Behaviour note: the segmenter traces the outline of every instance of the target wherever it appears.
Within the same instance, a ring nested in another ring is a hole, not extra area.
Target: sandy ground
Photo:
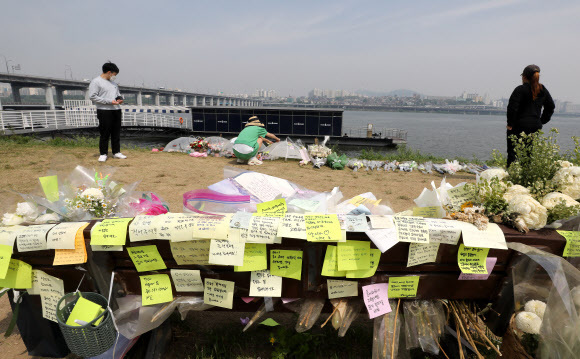
[[[129,158],[125,160],[110,159],[104,164],[97,162],[98,150],[84,148],[52,147],[21,147],[17,146],[12,148],[0,147],[0,213],[13,212],[18,199],[9,189],[21,193],[40,193],[40,186],[37,177],[47,175],[51,170],[67,175],[77,164],[110,174],[110,166],[116,170],[113,177],[116,182],[127,184],[140,181],[137,190],[144,191],[152,191],[168,202],[172,211],[179,213],[182,209],[182,193],[192,190],[204,188],[223,179],[223,169],[227,166],[237,167],[283,178],[316,191],[329,191],[338,185],[346,199],[369,190],[396,212],[412,208],[414,199],[419,195],[424,187],[430,187],[431,180],[439,184],[443,176],[436,174],[429,175],[418,172],[354,172],[349,169],[338,171],[325,167],[315,170],[311,166],[299,167],[297,161],[267,161],[261,166],[237,165],[235,159],[219,158],[193,158],[181,153],[154,153],[141,150],[127,150],[123,151]],[[10,338],[0,340],[1,358],[28,358],[26,350],[16,330]],[[11,312],[5,295],[0,301],[0,333],[4,332],[10,320]],[[461,182],[475,180],[475,176],[461,173],[453,176],[447,176],[447,181],[454,185]]]

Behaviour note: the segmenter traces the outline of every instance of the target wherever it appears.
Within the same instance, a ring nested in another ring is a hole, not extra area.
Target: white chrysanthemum
[[[17,204],[16,214],[23,217],[27,221],[33,221],[37,218],[39,214],[37,206],[31,203],[27,202],[22,202]]]
[[[524,311],[517,314],[515,319],[516,327],[520,330],[526,333],[533,334],[539,334],[540,328],[542,323],[542,319],[537,315],[533,313]]]
[[[541,229],[547,224],[547,209],[543,206],[530,195],[528,194],[522,194],[522,188],[529,191],[522,186],[516,185],[509,188],[504,197],[508,203],[509,212],[514,212],[519,214],[518,218],[522,220],[529,229]],[[511,190],[516,186],[516,194]]]
[[[562,193],[567,195],[575,199],[580,199],[580,166],[574,166],[565,160],[560,163],[563,167],[557,171],[552,180],[556,185],[558,185]]]
[[[18,225],[24,222],[24,218],[23,217],[13,213],[5,213],[3,216],[2,223],[3,225],[8,226]]]
[[[60,221],[60,218],[58,214],[54,213],[48,213],[50,214],[46,214],[42,215],[35,220],[35,223],[41,224],[51,222],[56,222]]]
[[[530,300],[525,304],[524,309],[526,312],[530,312],[535,314],[543,320],[544,315],[546,308],[546,303],[543,302],[538,300]]]
[[[580,205],[580,202],[576,201],[571,197],[562,193],[556,192],[551,192],[546,195],[542,200],[542,205],[548,209],[552,209],[557,205],[561,203],[562,199],[564,201],[566,206],[569,207],[573,206]]]
[[[84,196],[88,196],[95,199],[104,199],[104,197],[103,193],[100,189],[96,188],[88,188],[82,192],[81,196],[86,197]]]
[[[520,185],[512,185],[512,186],[508,188],[508,189],[504,195],[504,198],[508,201],[515,196],[522,195],[530,195],[530,191],[527,188]]]
[[[482,180],[488,180],[488,181],[495,177],[497,177],[500,181],[509,176],[508,172],[503,169],[496,168],[492,168],[484,171],[478,177]]]

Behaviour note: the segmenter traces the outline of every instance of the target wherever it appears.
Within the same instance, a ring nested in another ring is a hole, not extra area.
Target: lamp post
[[[1,55],[4,59],[6,67],[6,71],[9,75],[8,61],[4,55],[0,54],[0,57]]]

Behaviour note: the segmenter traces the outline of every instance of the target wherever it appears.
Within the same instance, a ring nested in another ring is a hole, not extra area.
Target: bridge
[[[8,83],[11,88],[13,101],[9,102],[0,100],[0,112],[4,107],[12,109],[33,108],[46,108],[53,110],[64,105],[65,93],[69,91],[80,91],[84,93],[84,98],[88,101],[88,91],[89,81],[85,81],[45,77],[15,74],[0,73],[0,83]],[[156,106],[162,105],[162,98],[164,105],[171,106],[222,106],[255,107],[261,106],[262,102],[258,100],[226,96],[169,90],[161,88],[151,88],[119,85],[119,90],[123,96],[130,95],[135,97],[137,106],[143,106],[143,96],[151,96]],[[39,88],[44,89],[46,102],[43,104],[22,102],[21,90],[27,88]]]

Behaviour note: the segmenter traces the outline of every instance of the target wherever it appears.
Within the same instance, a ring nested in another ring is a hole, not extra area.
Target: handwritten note
[[[131,247],[127,247],[127,251],[137,270],[139,272],[151,271],[165,269],[167,268],[164,261],[159,253],[156,245],[146,245],[148,246]]]
[[[467,247],[462,243],[459,248],[458,255],[458,264],[460,269],[462,273],[481,274],[487,274],[486,262],[486,258],[490,248]]]
[[[497,257],[488,257],[487,259],[486,257],[486,262],[487,274],[473,274],[461,273],[458,279],[459,280],[487,280],[492,272],[495,265],[497,261]]]
[[[305,222],[307,237],[307,241],[320,242],[339,242],[342,238],[340,223],[336,215],[305,215]]]
[[[371,227],[374,229],[394,228],[394,224],[392,218],[392,216],[382,215],[370,215],[369,218],[371,223]]]
[[[209,263],[210,240],[191,240],[184,242],[170,242],[170,246],[173,257],[178,265],[191,265],[195,264],[202,265],[208,265]]]
[[[303,210],[309,212],[315,212],[320,205],[320,201],[301,199],[292,199],[289,204],[297,207]]]
[[[463,243],[468,247],[492,248],[497,249],[507,249],[507,246],[504,234],[500,227],[494,223],[488,223],[486,230],[480,230],[470,223],[456,221],[456,224],[462,229]]]
[[[13,247],[18,232],[27,227],[21,226],[12,226],[10,227],[0,227],[0,244],[8,245],[12,247]]]
[[[257,210],[256,215],[260,215],[274,217],[283,217],[287,211],[287,206],[285,198],[276,199],[271,201],[256,204]]]
[[[193,238],[206,239],[218,239],[223,240],[227,239],[230,221],[230,217],[225,215],[223,216],[208,216],[200,215],[195,217],[193,229]]]
[[[211,240],[210,244],[209,263],[216,265],[231,265],[241,266],[243,265],[244,255],[245,243],[239,243],[231,242],[227,240]]]
[[[286,213],[286,215],[281,219],[278,230],[277,235],[279,237],[293,238],[307,240],[307,235],[304,216],[303,214]]]
[[[205,279],[204,298],[204,303],[210,305],[216,306],[229,309],[232,309],[233,305],[233,296],[235,283],[230,281],[220,280],[207,278]]]
[[[408,256],[408,260],[407,267],[414,266],[426,263],[432,263],[436,261],[438,251],[439,247],[439,243],[429,243],[425,244],[415,243],[410,243]]]
[[[122,252],[124,247],[122,246],[124,245],[91,245],[91,248],[93,252],[103,251],[116,252]]]
[[[91,245],[99,245],[120,246],[125,245],[128,225],[132,218],[117,218],[113,219],[106,219],[94,226],[91,230]]]
[[[23,252],[43,250],[47,249],[46,235],[51,228],[55,226],[54,224],[49,224],[45,225],[36,225],[27,227],[19,231],[16,238],[18,250],[19,252]]]
[[[82,264],[87,262],[87,255],[84,234],[84,228],[86,227],[81,227],[75,235],[75,249],[55,249],[55,255],[53,264],[54,266],[59,265]]]
[[[355,270],[346,272],[346,278],[367,278],[375,275],[376,271],[378,267],[381,255],[381,251],[378,249],[370,249],[370,268],[368,269]]]
[[[253,271],[258,271],[266,269],[268,265],[267,252],[266,244],[256,243],[245,243],[245,247],[243,255],[243,266],[234,266],[234,271],[238,272]]]
[[[561,235],[566,239],[566,245],[563,253],[563,257],[580,257],[580,231],[568,231],[558,230],[557,232]]]
[[[142,305],[145,306],[169,302],[173,301],[173,295],[170,276],[166,274],[156,274],[150,275],[140,276],[142,296]]]
[[[393,228],[380,229],[376,229],[370,230],[365,232],[366,234],[380,251],[383,253],[385,252],[399,242],[397,236],[396,228],[392,227]]]
[[[430,243],[442,243],[446,244],[457,245],[458,242],[461,236],[461,228],[456,225],[456,221],[447,220],[441,219],[426,219],[429,229],[429,233]]]
[[[247,234],[246,242],[253,243],[274,243],[276,239],[280,222],[280,218],[276,217],[264,217],[254,216],[250,221],[249,228]]]
[[[421,217],[426,218],[440,218],[440,208],[442,208],[437,206],[434,206],[430,207],[414,207],[413,210],[413,216]]]
[[[269,270],[262,270],[260,271],[254,271],[251,273],[250,290],[249,295],[252,297],[281,297],[282,285],[282,277],[270,274]]]
[[[418,288],[419,280],[420,276],[405,276],[401,277],[389,277],[389,285],[388,296],[391,298],[409,298],[416,297]]]
[[[6,288],[23,289],[27,289],[32,287],[32,267],[28,264],[19,260],[14,259],[10,259],[10,261],[7,272],[4,278],[0,280],[0,287]]]
[[[469,190],[465,185],[461,185],[447,190],[447,193],[453,207],[458,208],[466,202],[475,201],[475,193]]]
[[[337,280],[327,279],[328,298],[330,299],[347,297],[358,296],[358,283],[355,281],[351,281]]]
[[[260,201],[265,202],[273,200],[282,193],[281,189],[276,187],[275,185],[269,182],[267,178],[269,176],[258,173],[244,173],[234,178],[234,181],[240,185],[246,190],[253,196],[259,199]]]
[[[364,232],[369,230],[367,222],[365,215],[344,215],[344,225],[343,229],[349,232]]]
[[[235,212],[230,221],[230,227],[233,228],[239,228],[248,229],[250,221],[253,216],[253,214],[249,212]]]
[[[40,294],[41,300],[42,314],[43,318],[50,320],[54,322],[58,322],[56,313],[57,311],[57,306],[59,301],[64,294],[45,294]]]
[[[66,223],[61,223],[55,226],[48,232],[47,241],[47,249],[75,249],[75,238],[77,233],[79,229],[84,228],[88,226],[88,222],[64,222]]]
[[[403,216],[395,216],[394,220],[397,231],[397,237],[400,242],[425,243],[429,243],[429,230],[425,219],[419,217]]]
[[[130,242],[136,242],[140,241],[153,240],[158,238],[158,227],[155,223],[157,216],[137,215],[129,225],[129,238]]]
[[[52,175],[54,176],[49,176],[39,177],[40,182],[44,193],[47,200],[51,202],[55,202],[59,200],[58,179],[56,175]]]
[[[372,319],[381,315],[391,312],[391,308],[388,300],[389,296],[388,290],[389,284],[385,283],[378,283],[376,284],[368,285],[362,287],[364,301],[368,311],[370,319]]]
[[[370,242],[366,241],[351,241],[347,240],[346,242],[337,244],[337,251],[338,269],[339,271],[360,270],[370,269]]]
[[[171,269],[170,272],[171,276],[177,292],[203,292],[204,290],[203,282],[202,282],[200,274],[200,270],[193,270]]]
[[[180,213],[168,213],[156,216],[153,225],[157,231],[157,239],[168,240],[174,242],[189,241],[193,239],[193,228],[197,220],[196,216]]]
[[[338,271],[337,247],[332,245],[328,245],[323,263],[321,274],[322,276],[339,277],[343,277],[346,275],[346,271]]]
[[[60,294],[62,298],[64,294],[64,285],[63,280],[53,276],[49,275],[43,271],[34,269],[31,273],[32,286],[27,290],[28,294],[32,295],[49,294]]]
[[[274,275],[300,280],[301,279],[302,263],[302,251],[290,250],[270,250],[270,272]]]
[[[364,204],[377,205],[381,202],[380,198],[379,200],[374,200],[357,195],[351,199],[347,202],[355,206],[358,206]]]
[[[6,276],[12,255],[13,247],[8,245],[0,244],[0,279],[4,279]]]

